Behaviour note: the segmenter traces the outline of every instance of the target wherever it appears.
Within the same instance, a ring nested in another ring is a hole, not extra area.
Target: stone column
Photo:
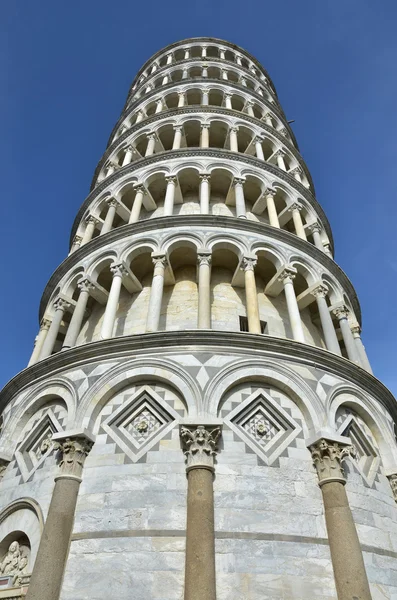
[[[154,265],[154,269],[148,311],[146,330],[148,332],[154,332],[158,330],[160,318],[164,284],[165,269],[167,265],[167,260],[165,254],[152,254],[152,260]]]
[[[211,329],[211,308],[210,275],[211,271],[210,267],[211,261],[211,253],[206,251],[199,251],[197,256],[198,260],[198,329]]]
[[[125,153],[122,164],[123,167],[131,163],[132,158],[134,150],[134,146],[130,145],[126,147],[125,152]]]
[[[207,78],[208,76],[208,65],[206,64],[205,63],[202,67],[202,76],[203,78]]]
[[[167,57],[167,61],[166,63],[167,65],[172,64],[172,54],[169,54]]]
[[[170,76],[166,75],[163,77],[162,84],[163,86],[167,85],[169,81],[169,77]]]
[[[85,230],[81,244],[81,246],[85,245],[87,243],[92,239],[96,226],[98,223],[98,219],[90,215],[89,215],[86,220],[87,225]]]
[[[174,131],[174,137],[173,144],[172,148],[173,150],[180,149],[181,145],[182,137],[183,125],[178,125],[180,126],[175,126],[173,127]]]
[[[201,125],[200,146],[202,148],[208,148],[209,146],[209,133],[210,125],[209,123],[205,123]]]
[[[351,361],[359,365],[360,365],[360,360],[356,345],[350,327],[348,320],[348,315],[349,311],[345,305],[340,305],[332,309],[334,314],[338,320],[345,346],[348,357]]]
[[[65,312],[70,305],[67,301],[62,298],[58,298],[54,303],[54,308],[55,310],[49,330],[45,339],[43,343],[42,348],[40,354],[40,361],[47,357],[51,355],[55,345],[61,323]]]
[[[361,329],[358,323],[354,323],[351,327],[351,331],[354,339],[362,367],[370,373],[372,374],[373,372],[367,356],[360,334]]]
[[[268,126],[273,127],[273,123],[272,118],[270,113],[266,113],[264,116],[264,118],[265,122]]]
[[[73,434],[66,438],[66,432],[54,434],[55,448],[62,454],[58,473],[55,478],[55,483],[49,508],[26,598],[30,600],[58,600],[60,595],[64,573],[68,556],[80,483],[81,484],[84,462],[93,444],[93,438],[85,432],[79,435]]]
[[[78,250],[82,242],[82,236],[76,235],[75,234],[73,241],[72,248],[71,246],[70,254],[71,254]]]
[[[207,89],[203,89],[202,92],[202,105],[204,106],[208,106],[209,104],[209,90]]]
[[[156,138],[156,134],[152,133],[147,135],[148,139],[148,143],[147,146],[145,156],[149,156],[153,155],[155,147]]]
[[[352,446],[321,438],[309,446],[318,476],[323,498],[325,518],[336,587],[338,600],[372,600],[359,540],[345,489],[346,481],[341,463],[350,455],[354,455],[354,450]]]
[[[307,240],[306,234],[304,228],[300,212],[303,208],[301,204],[295,201],[287,210],[292,213],[292,216],[294,224],[296,235],[302,239]]]
[[[237,136],[238,128],[236,127],[231,127],[230,130],[230,150],[236,152],[238,152],[238,141]]]
[[[107,177],[114,173],[116,169],[116,165],[114,163],[110,162],[107,166],[107,170],[106,177]]]
[[[164,100],[160,99],[158,101],[157,99],[155,114],[162,112],[163,108],[163,101]]]
[[[291,170],[290,172],[294,177],[297,182],[302,183],[301,175],[302,171],[301,167],[298,166]]]
[[[190,51],[187,47],[187,49],[185,49],[185,53],[184,58],[185,60],[190,58]]]
[[[101,339],[107,339],[112,337],[115,319],[117,311],[122,282],[123,277],[127,275],[127,271],[121,263],[110,265],[110,270],[113,276],[110,290],[107,302],[100,334]]]
[[[225,60],[225,49],[220,49],[220,58],[223,60]]]
[[[33,351],[30,359],[28,365],[29,366],[36,363],[39,359],[42,347],[47,336],[51,323],[51,321],[45,318],[43,318],[40,325],[40,329],[38,334],[36,337]]]
[[[279,150],[274,155],[276,158],[278,167],[283,170],[286,171],[286,166],[284,160],[285,153],[283,151]]]
[[[226,69],[221,69],[222,77],[223,80],[228,80],[228,73]]]
[[[192,428],[181,426],[180,432],[184,453],[186,457],[186,468],[188,481],[185,574],[185,581],[184,600],[216,600],[215,549],[213,484],[214,461],[218,448],[218,442],[222,432],[220,427],[211,428],[204,425],[199,425]]]
[[[236,61],[239,66],[242,66],[241,58],[238,54],[236,57]]]
[[[144,117],[142,110],[139,110],[137,114],[136,123],[138,123],[142,121]]]
[[[164,216],[169,216],[173,214],[174,202],[175,193],[175,189],[177,182],[177,176],[168,176],[164,178],[166,179],[167,185],[164,203]]]
[[[231,100],[232,96],[231,94],[225,94],[225,107],[229,109],[232,109],[232,104]]]
[[[109,207],[107,212],[106,217],[101,230],[100,235],[103,235],[109,232],[112,228],[115,215],[118,203],[116,202],[118,201],[113,198],[109,198],[106,202],[107,202],[108,206]]]
[[[91,290],[95,288],[93,285],[86,277],[85,279],[80,280],[77,285],[80,291],[79,297],[76,304],[65,338],[62,348],[62,350],[70,348],[75,346],[80,331]]]
[[[299,309],[296,298],[293,281],[296,275],[296,269],[288,267],[279,275],[279,280],[283,282],[291,329],[294,340],[305,343],[305,339],[302,326]]]
[[[247,87],[247,83],[245,78],[241,77],[239,82],[242,86]]]
[[[185,104],[185,93],[183,92],[179,92],[178,95],[179,99],[178,100],[178,107],[183,107]]]
[[[329,291],[327,286],[323,285],[320,285],[312,291],[312,293],[316,299],[323,333],[327,349],[341,356],[341,352],[335,329],[329,310],[327,303],[325,299]]]
[[[136,192],[132,208],[129,219],[129,224],[139,221],[143,200],[145,193],[145,187],[141,184],[137,184],[139,185],[134,186],[135,192]]]
[[[182,79],[187,79],[188,77],[188,69],[186,68],[184,68],[182,74]]]
[[[261,136],[256,136],[254,139],[256,155],[257,157],[258,158],[262,160],[266,160],[265,159],[262,147],[263,138],[259,137]]]
[[[277,228],[281,228],[280,227],[277,211],[275,206],[274,197],[278,190],[271,188],[267,188],[265,191],[265,196],[267,207],[270,225]]]
[[[240,218],[246,218],[246,209],[245,202],[243,185],[245,179],[235,178],[233,183],[234,187],[235,194],[236,216]]]
[[[200,214],[209,214],[210,194],[210,174],[200,174]]]
[[[254,117],[255,117],[254,110],[253,111],[254,102],[252,101],[248,101],[246,104],[247,112],[249,116]]]
[[[320,233],[321,231],[321,227],[319,223],[313,223],[309,225],[308,230],[311,234],[312,233],[314,244],[317,248],[324,252],[325,252],[324,246],[322,242]]]
[[[256,265],[257,261],[255,257],[244,257],[242,263],[242,267],[244,271],[245,278],[246,307],[248,323],[248,330],[250,333],[261,334],[261,329],[256,285],[254,269]]]

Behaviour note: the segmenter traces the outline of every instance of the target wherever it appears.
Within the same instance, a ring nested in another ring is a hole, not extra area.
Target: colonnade
[[[329,307],[326,300],[329,290],[327,286],[322,282],[310,287],[297,298],[293,282],[298,271],[292,265],[285,265],[280,268],[265,288],[265,294],[276,297],[284,290],[292,339],[307,344],[300,315],[299,300],[304,299],[304,307],[315,301],[317,305],[321,327],[326,348],[335,354],[342,355],[331,313],[335,316],[348,358],[371,373],[371,368],[360,335],[360,329],[358,323],[349,321],[349,308],[342,302]],[[79,294],[77,302],[60,297],[54,303],[54,312],[51,324],[47,318],[43,319],[34,350],[29,364],[42,360],[53,352],[62,321],[66,310],[74,310],[65,338],[62,349],[73,347],[76,343],[81,327],[89,296],[95,288],[94,283],[87,278],[83,278],[78,282]],[[197,253],[198,269],[198,296],[197,329],[211,329],[211,252],[201,248]],[[165,273],[169,262],[165,253],[152,253],[152,259],[154,267],[146,323],[146,332],[157,332],[159,327],[165,280]],[[132,274],[124,263],[116,263],[110,266],[112,281],[105,308],[100,335],[101,340],[113,337],[117,310],[122,286]],[[240,267],[244,271],[245,305],[249,333],[261,334],[261,327],[255,271],[257,260],[256,256],[243,256]]]
[[[216,600],[215,542],[213,477],[215,470],[214,460],[219,450],[219,443],[222,433],[222,421],[214,418],[213,423],[198,421],[180,425],[181,444],[186,460],[186,470],[188,482],[187,499],[184,600]],[[308,443],[322,492],[326,525],[338,600],[372,600],[360,544],[345,488],[346,478],[341,464],[346,458],[355,454],[349,438],[333,435],[327,438],[319,436]],[[82,479],[84,462],[94,442],[94,437],[87,432],[73,433],[62,432],[54,435],[55,447],[61,454],[60,468],[55,477],[55,484],[27,595],[27,600],[59,600],[68,555],[79,489]]]

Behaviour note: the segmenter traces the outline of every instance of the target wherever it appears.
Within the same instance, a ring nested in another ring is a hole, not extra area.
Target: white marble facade
[[[220,419],[224,428],[215,466],[214,495],[217,600],[294,600],[337,599],[320,488],[308,445],[315,436],[349,436],[358,454],[346,462],[347,491],[374,600],[397,599],[397,492],[393,477],[397,473],[396,404],[389,391],[373,376],[360,336],[360,307],[352,284],[333,259],[332,235],[325,214],[315,198],[313,183],[267,73],[247,52],[220,40],[201,38],[171,45],[150,59],[136,77],[124,109],[96,171],[91,192],[75,220],[70,254],[52,276],[43,294],[40,312],[41,324],[30,364],[0,392],[2,423],[0,439],[0,598],[18,597],[27,590],[47,515],[59,462],[50,438],[65,431],[88,431],[95,442],[85,462],[61,596],[61,600],[104,600],[110,597],[146,600],[182,600],[184,593],[187,479],[178,428],[182,419]]]

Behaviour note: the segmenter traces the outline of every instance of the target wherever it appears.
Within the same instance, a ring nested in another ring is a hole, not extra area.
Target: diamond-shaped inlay
[[[343,422],[338,431],[339,434],[350,437],[351,442],[355,449],[357,454],[356,459],[350,458],[354,463],[356,467],[368,485],[372,486],[376,476],[380,463],[380,459],[378,453],[373,444],[370,437],[352,413]]]
[[[50,408],[45,413],[42,418],[38,420],[27,436],[15,452],[15,456],[24,481],[27,481],[36,470],[41,467],[51,451],[52,447],[51,439],[53,434],[57,432],[62,431],[62,427]]]
[[[133,462],[137,461],[165,435],[168,431],[174,427],[176,421],[179,417],[178,413],[165,403],[159,395],[147,386],[143,386],[137,391],[102,423],[102,428]]]
[[[271,465],[297,436],[302,430],[300,425],[279,405],[262,388],[254,392],[225,417],[225,421],[232,430],[267,464]]]

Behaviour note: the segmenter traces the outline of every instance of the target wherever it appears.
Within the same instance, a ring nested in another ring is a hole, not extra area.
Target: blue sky
[[[0,139],[1,201],[0,238],[2,262],[0,386],[26,366],[38,328],[39,299],[50,275],[66,255],[70,230],[75,214],[87,194],[95,166],[105,148],[108,136],[123,106],[130,82],[141,65],[155,52],[169,43],[191,36],[215,36],[234,42],[254,54],[271,74],[288,119],[296,119],[293,126],[300,148],[314,179],[318,199],[328,215],[334,233],[337,261],[353,282],[361,303],[363,315],[363,338],[376,375],[397,394],[396,354],[397,238],[396,232],[397,160],[396,122],[397,4],[394,0],[285,0],[281,2],[218,0],[151,2],[84,0],[25,2],[14,0],[2,3],[0,22]]]

